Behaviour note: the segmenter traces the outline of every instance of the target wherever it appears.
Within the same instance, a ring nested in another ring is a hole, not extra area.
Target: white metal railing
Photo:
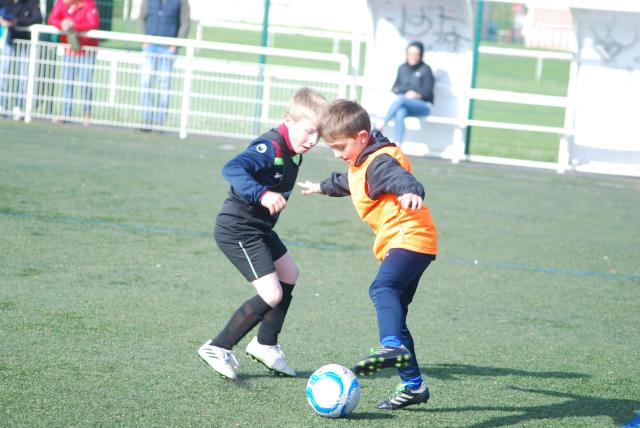
[[[182,47],[184,53],[169,59],[157,54],[154,59],[172,61],[171,86],[167,91],[155,88],[149,90],[154,99],[168,93],[170,102],[164,112],[167,116],[166,122],[147,124],[143,118],[144,111],[149,108],[157,114],[162,108],[155,104],[150,107],[141,106],[141,68],[146,57],[138,50],[129,50],[86,47],[87,55],[92,59],[79,67],[90,71],[91,78],[86,81],[69,82],[63,78],[68,71],[64,45],[39,41],[41,34],[60,34],[56,28],[43,25],[30,26],[32,34],[31,43],[22,43],[22,61],[28,61],[27,86],[25,93],[12,95],[24,98],[24,118],[27,123],[34,118],[55,119],[64,105],[83,106],[86,101],[80,98],[78,92],[84,94],[87,87],[91,89],[90,117],[74,113],[64,120],[138,128],[148,126],[152,129],[178,132],[182,139],[189,133],[226,136],[251,137],[255,131],[274,124],[280,119],[289,96],[301,86],[315,87],[329,98],[345,97],[349,81],[348,58],[341,54],[332,54],[181,39],[94,30],[86,33],[89,37],[104,40]],[[303,68],[273,64],[292,60],[304,61]],[[77,88],[72,98],[65,96],[69,84]],[[245,55],[246,59],[228,60],[233,55]],[[310,63],[322,64],[324,68],[313,68]]]
[[[308,28],[290,27],[278,25],[269,25],[268,29],[267,46],[274,46],[274,39],[277,34],[281,34],[301,36],[332,40],[332,45],[331,52],[335,54],[340,53],[340,45],[342,41],[348,41],[351,46],[349,59],[352,79],[352,84],[350,90],[350,97],[355,99],[355,81],[360,73],[361,42],[365,39],[365,35],[359,31],[347,32],[321,30]],[[260,32],[264,29],[262,25],[243,22],[236,22],[217,20],[204,20],[198,22],[196,29],[196,40],[203,40],[204,36],[204,30],[207,28],[218,28],[231,29],[255,32]]]
[[[573,56],[572,54],[563,52],[554,52],[538,50],[503,48],[480,46],[479,49],[479,53],[484,54],[489,54],[507,56],[515,56],[519,57],[532,58],[536,59],[536,80],[540,81],[542,76],[544,61],[546,59],[552,59],[570,61],[572,60]]]

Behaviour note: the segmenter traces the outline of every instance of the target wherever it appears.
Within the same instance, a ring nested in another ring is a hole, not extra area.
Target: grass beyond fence
[[[358,219],[349,200],[293,195],[276,228],[303,271],[280,342],[299,378],[275,378],[243,356],[249,335],[235,350],[241,365],[237,386],[218,377],[196,356],[196,348],[220,329],[236,307],[254,292],[219,251],[211,238],[212,223],[229,187],[220,177],[222,164],[245,146],[209,138],[178,139],[172,135],[142,134],[123,130],[0,120],[0,332],[0,420],[3,426],[324,426],[482,427],[513,426],[542,427],[616,427],[632,419],[640,408],[639,369],[640,230],[637,226],[640,186],[638,180],[558,174],[550,172],[412,159],[416,177],[424,184],[440,237],[440,254],[423,278],[409,315],[420,363],[434,394],[427,406],[392,413],[376,410],[375,405],[392,391],[397,381],[393,371],[362,381],[362,398],[351,420],[330,422],[315,415],[307,405],[304,390],[310,372],[327,363],[350,365],[377,343],[376,323],[367,290],[378,266],[371,253],[372,234]],[[321,147],[305,157],[300,178],[317,180],[346,167]]]

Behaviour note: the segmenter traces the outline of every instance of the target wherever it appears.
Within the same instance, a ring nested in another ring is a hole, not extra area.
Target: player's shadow
[[[473,376],[484,377],[494,377],[511,376],[527,378],[566,379],[578,379],[587,378],[588,376],[584,374],[572,372],[548,371],[530,371],[517,369],[479,366],[464,364],[435,364],[433,365],[425,365],[420,367],[422,373],[428,378],[437,379],[445,381],[452,380],[457,380]],[[375,377],[392,378],[398,378],[398,373],[394,368],[376,373]]]
[[[553,420],[559,423],[562,419],[576,417],[585,418],[608,417],[616,426],[620,426],[633,417],[634,411],[640,408],[640,401],[635,400],[613,399],[595,397],[548,390],[510,386],[509,389],[532,394],[540,394],[550,397],[562,398],[567,399],[561,403],[533,406],[510,406],[506,405],[492,406],[466,406],[460,407],[428,409],[424,410],[418,409],[406,409],[410,411],[424,411],[436,413],[451,413],[493,411],[503,413],[514,413],[511,415],[497,416],[470,426],[476,428],[509,426],[532,421],[548,421],[544,424],[553,424]]]
[[[421,370],[427,377],[446,381],[449,380],[455,380],[461,378],[466,378],[470,376],[491,377],[512,376],[526,378],[561,379],[578,379],[587,378],[588,375],[572,372],[550,371],[530,371],[518,369],[496,367],[478,366],[466,364],[435,364],[421,367]]]

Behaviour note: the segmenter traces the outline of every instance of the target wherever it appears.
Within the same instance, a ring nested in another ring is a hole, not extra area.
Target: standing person
[[[6,45],[0,47],[0,111],[9,111],[9,87],[16,88],[10,91],[14,95],[12,113],[14,120],[18,120],[22,117],[26,92],[29,58],[28,42],[31,37],[30,31],[19,31],[14,27],[26,27],[43,22],[38,0],[0,0],[0,25],[4,28]],[[13,76],[9,72],[13,68]],[[0,35],[0,40],[4,39]],[[13,84],[9,85],[10,80]]]
[[[85,47],[97,47],[100,42],[96,39],[77,35],[77,33],[98,29],[100,21],[99,13],[96,5],[93,0],[56,0],[48,20],[49,25],[53,25],[63,32],[59,41],[68,44],[65,48],[62,71],[63,79],[62,95],[64,100],[63,111],[63,117],[53,120],[59,122],[66,122],[71,118],[75,85],[79,85],[83,102],[84,124],[88,125],[91,115],[92,82],[96,53],[95,49],[85,49]]]
[[[171,79],[177,50],[177,46],[150,44],[144,43],[143,48],[143,63],[141,76],[142,96],[143,131],[150,131],[152,126],[164,126],[170,101]],[[142,0],[138,25],[140,33],[155,36],[187,38],[190,25],[190,8],[188,0]],[[157,84],[157,90],[152,89]]]
[[[429,389],[421,374],[416,357],[413,338],[407,325],[408,307],[416,292],[420,278],[437,254],[437,235],[430,211],[423,201],[425,194],[423,186],[412,175],[410,162],[398,147],[376,130],[370,135],[371,123],[367,113],[357,102],[338,100],[333,102],[319,123],[318,131],[337,157],[348,164],[348,174],[336,173],[320,183],[302,182],[303,194],[321,193],[330,196],[351,196],[356,212],[372,229],[376,236],[373,247],[375,257],[382,261],[379,271],[369,289],[369,295],[375,307],[379,332],[380,346],[375,352],[358,362],[353,369],[357,375],[370,375],[383,368],[397,367],[401,382],[391,396],[378,404],[378,408],[392,410],[426,402],[429,398]]]
[[[376,124],[376,129],[381,132],[390,120],[394,120],[394,140],[399,146],[404,141],[405,127],[404,119],[409,116],[416,117],[424,117],[429,115],[434,99],[433,91],[435,80],[430,66],[423,62],[424,48],[422,42],[414,41],[407,46],[406,53],[406,62],[399,66],[392,90],[398,96],[395,101],[389,108],[383,119]]]
[[[235,380],[238,363],[231,349],[261,321],[259,331],[246,348],[247,355],[266,366],[272,373],[288,376],[295,376],[295,372],[288,364],[278,342],[278,337],[292,299],[292,292],[299,275],[299,269],[287,249],[273,229],[293,189],[302,159],[302,154],[312,149],[318,143],[317,122],[326,105],[326,99],[317,91],[305,87],[296,92],[290,101],[283,121],[280,125],[253,140],[245,150],[223,166],[222,175],[231,185],[228,195],[216,220],[214,235],[217,246],[255,289],[257,294],[242,304],[231,317],[225,327],[211,340],[203,344],[197,353],[211,368],[224,377]]]

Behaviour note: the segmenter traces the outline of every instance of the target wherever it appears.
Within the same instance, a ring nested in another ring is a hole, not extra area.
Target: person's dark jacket
[[[187,38],[190,25],[190,6],[188,0],[143,0],[140,7],[140,14],[138,22],[139,33],[156,36]]]
[[[384,194],[392,194],[400,196],[406,193],[412,193],[424,198],[425,194],[423,186],[417,181],[413,175],[403,168],[395,158],[386,154],[381,154],[374,159],[367,169],[366,173],[367,195],[374,200]],[[320,183],[321,192],[326,195],[337,197],[350,195],[348,180],[348,174],[335,172],[331,176]],[[369,143],[357,158],[356,166],[360,165],[373,153],[383,147],[394,145],[378,131],[373,131]]]
[[[423,100],[427,102],[433,103],[434,97],[433,91],[435,80],[430,66],[423,62],[421,62],[414,66],[411,66],[405,62],[398,69],[396,79],[391,90],[397,94],[404,94],[411,89],[421,94]]]
[[[17,22],[11,34],[13,40],[18,39],[27,40],[31,38],[31,33],[28,31],[21,31],[15,30],[15,27],[27,27],[31,25],[42,23],[42,17],[39,5],[39,0],[0,0],[0,8],[5,8],[11,15],[17,19]]]

